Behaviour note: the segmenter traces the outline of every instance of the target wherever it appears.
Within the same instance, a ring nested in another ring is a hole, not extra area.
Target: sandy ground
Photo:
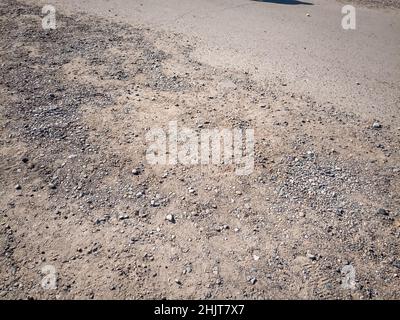
[[[101,1],[56,1],[58,29],[46,31],[41,28],[41,1],[1,1],[0,6],[0,120],[1,134],[0,165],[0,295],[1,299],[28,298],[74,299],[215,298],[274,299],[400,299],[399,257],[400,213],[399,149],[400,145],[399,102],[399,10],[391,8],[357,7],[358,30],[345,32],[340,25],[342,4],[331,1],[314,1],[314,5],[287,5],[248,1]],[[236,176],[234,167],[223,165],[150,165],[146,160],[146,133],[153,127],[167,128],[169,121],[200,131],[205,128],[251,128],[255,130],[255,168],[250,175]],[[347,270],[353,270],[354,282],[349,281]]]
[[[215,67],[229,68],[238,71],[249,72],[260,81],[268,80],[274,82],[277,77],[287,84],[287,93],[292,91],[314,96],[321,103],[330,102],[342,108],[356,112],[363,116],[377,117],[397,115],[399,102],[400,80],[400,13],[381,3],[399,3],[399,1],[384,1],[364,0],[350,3],[356,6],[356,31],[344,30],[341,26],[343,3],[330,0],[304,1],[312,5],[289,5],[258,1],[242,0],[207,0],[203,1],[181,0],[151,0],[147,1],[129,0],[72,0],[68,1],[56,0],[52,2],[59,8],[71,13],[84,12],[138,26],[149,27],[183,34],[195,46],[192,55],[197,60]],[[370,4],[379,2],[381,8],[375,9],[370,8]],[[35,1],[46,5],[47,1]]]

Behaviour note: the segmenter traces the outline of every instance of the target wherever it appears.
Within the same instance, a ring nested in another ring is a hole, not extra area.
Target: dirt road
[[[0,161],[0,295],[1,299],[26,298],[87,299],[194,298],[223,298],[399,299],[400,174],[399,71],[399,9],[357,6],[357,30],[342,30],[341,2],[317,0],[309,4],[286,4],[251,1],[97,1],[52,1],[56,9],[57,30],[42,30],[42,1],[4,1],[0,2],[0,116],[1,138]],[[255,130],[254,168],[249,175],[237,176],[233,165],[151,165],[146,159],[146,134],[154,128],[167,128],[171,121],[200,133],[204,129],[230,128]]]
[[[352,111],[369,116],[396,115],[398,111],[400,84],[400,15],[399,11],[387,8],[373,9],[360,5],[360,3],[377,3],[377,1],[361,1],[354,3],[356,7],[356,30],[344,30],[341,25],[343,3],[329,0],[304,1],[309,4],[283,4],[249,0],[163,1],[159,0],[141,1],[112,0],[60,1],[55,0],[54,4],[61,9],[71,12],[85,12],[137,25],[176,32],[184,34],[195,46],[192,56],[204,63],[214,66],[249,72],[260,80],[275,80],[276,76],[288,85],[288,91],[293,90],[314,96],[323,103],[328,101]],[[290,3],[297,3],[302,1],[286,1]],[[391,2],[398,5],[398,1]]]

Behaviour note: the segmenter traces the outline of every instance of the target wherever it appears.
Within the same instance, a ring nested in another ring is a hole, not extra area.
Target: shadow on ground
[[[265,2],[278,4],[293,5],[312,5],[314,4],[310,2],[306,2],[294,0],[254,0],[252,1]]]

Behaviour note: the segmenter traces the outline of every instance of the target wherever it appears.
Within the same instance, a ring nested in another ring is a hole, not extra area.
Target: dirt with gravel
[[[373,8],[400,8],[400,0],[352,0],[350,1],[340,0],[341,2],[346,3],[353,3],[356,5],[361,5]]]
[[[282,89],[286,83],[257,81],[251,74],[208,66],[193,59],[191,53],[196,45],[182,35],[139,28],[86,15],[57,15],[57,30],[43,30],[41,26],[41,8],[9,0],[0,2],[0,129],[0,299],[173,299],[277,299],[400,299],[400,179],[400,128],[398,120],[365,119],[360,116]],[[250,175],[238,176],[231,165],[150,165],[146,160],[146,132],[155,127],[167,128],[170,121],[177,121],[179,128],[253,128],[255,132],[255,168]],[[50,265],[55,271],[56,287],[48,289],[43,283]],[[350,267],[355,273],[355,282],[352,288],[343,286]]]

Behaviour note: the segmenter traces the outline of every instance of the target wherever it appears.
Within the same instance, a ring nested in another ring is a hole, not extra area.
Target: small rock
[[[118,219],[120,220],[124,220],[129,219],[129,215],[123,214],[119,216]]]
[[[250,277],[249,281],[253,286],[257,281],[258,280],[254,277]]]
[[[339,216],[343,216],[344,212],[344,209],[343,208],[339,208],[336,210],[336,214]]]
[[[184,273],[191,273],[192,272],[192,268],[189,264],[188,266],[186,266],[184,271],[186,272]]]
[[[310,253],[307,253],[306,256],[308,258],[311,260],[315,260],[318,258],[316,256]]]
[[[141,191],[140,191],[136,193],[136,197],[138,198],[142,197],[144,193]]]
[[[389,213],[386,209],[382,208],[379,208],[377,212],[377,214],[388,216],[389,214]]]
[[[18,185],[15,185],[15,189],[17,190],[21,190],[21,188],[22,188],[20,184],[16,184]]]
[[[382,125],[378,122],[374,122],[372,126],[374,129],[381,129],[382,127]]]
[[[165,218],[166,220],[172,223],[175,223],[175,219],[173,215],[172,214],[168,214]]]
[[[136,168],[135,167],[132,171],[132,174],[135,175],[139,175],[140,173],[140,169]]]
[[[158,207],[161,205],[153,199],[150,201],[150,205],[153,207]]]
[[[56,184],[52,183],[49,183],[48,186],[50,189],[56,189]]]

